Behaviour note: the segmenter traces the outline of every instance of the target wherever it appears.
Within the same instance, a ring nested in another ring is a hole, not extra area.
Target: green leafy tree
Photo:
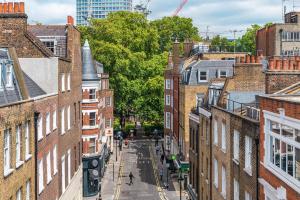
[[[225,52],[232,51],[233,47],[233,43],[229,41],[226,37],[221,37],[220,35],[216,35],[218,36],[213,37],[211,41],[210,49],[214,51],[218,51]]]

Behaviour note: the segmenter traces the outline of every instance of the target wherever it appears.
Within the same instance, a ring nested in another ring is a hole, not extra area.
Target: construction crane
[[[176,10],[173,15],[173,16],[177,16],[178,14],[182,9],[188,1],[189,0],[182,0],[182,1],[180,5]]]
[[[144,14],[146,17],[150,14],[151,14],[151,12],[149,8],[149,4],[151,0],[145,0],[145,3],[142,3],[142,1],[134,7],[134,11]]]

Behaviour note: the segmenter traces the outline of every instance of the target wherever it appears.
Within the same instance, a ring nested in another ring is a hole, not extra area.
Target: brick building
[[[293,12],[285,14],[285,23],[276,23],[269,26],[261,29],[257,32],[256,39],[256,47],[257,55],[270,56],[296,56],[300,55],[299,49],[300,47],[299,40],[300,42],[300,29],[299,12]]]
[[[260,159],[259,186],[260,190],[259,199],[288,200],[300,199],[299,174],[299,147],[300,114],[300,98],[299,93],[294,95],[290,94],[285,95],[281,94],[259,96],[261,112],[260,117],[261,117],[260,124]]]
[[[82,104],[82,109],[83,123],[82,132],[83,154],[83,162],[85,167],[83,169],[83,185],[84,189],[83,196],[98,196],[99,190],[98,191],[99,186],[93,187],[96,190],[90,188],[90,182],[94,182],[94,180],[98,180],[99,177],[93,177],[92,169],[96,167],[91,168],[89,163],[96,159],[98,162],[97,172],[101,178],[104,173],[107,158],[109,155],[110,151],[113,151],[113,91],[109,87],[109,75],[104,73],[103,69],[103,65],[93,60],[91,50],[88,41],[86,41],[82,50],[83,54],[82,93],[83,97]]]

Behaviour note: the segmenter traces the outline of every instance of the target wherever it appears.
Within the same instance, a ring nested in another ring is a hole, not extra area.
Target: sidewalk
[[[101,194],[102,200],[113,200],[114,198],[115,191],[117,187],[118,178],[119,174],[120,164],[122,156],[122,150],[120,153],[118,149],[118,156],[117,154],[118,159],[116,162],[116,158],[115,151],[111,156],[106,168],[106,170],[103,178],[102,179],[101,190]]]
[[[156,153],[155,146],[155,142],[154,140],[150,140],[152,141],[151,146],[152,146],[153,156],[155,157],[155,161],[157,165],[157,171],[159,176],[159,173],[160,169],[163,169],[163,179],[164,180],[160,181],[162,189],[163,187],[165,192],[166,196],[169,200],[179,200],[180,198],[180,185],[178,181],[178,178],[177,173],[173,174],[168,170],[166,166],[166,162],[164,161],[163,165],[160,160],[160,157],[162,153],[162,149],[161,147],[161,151],[157,156]],[[187,192],[182,188],[182,200],[188,199],[187,196],[188,198]],[[167,188],[165,188],[166,185],[170,186]],[[169,175],[167,178],[167,174],[169,173]],[[160,146],[161,142],[161,140],[159,143]]]

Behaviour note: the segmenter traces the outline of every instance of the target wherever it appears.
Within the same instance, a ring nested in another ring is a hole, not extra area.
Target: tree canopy
[[[114,89],[115,101],[115,111],[121,118],[131,114],[139,117],[143,120],[159,123],[163,123],[164,93],[164,80],[163,76],[165,66],[167,66],[168,51],[170,50],[174,37],[182,41],[187,38],[199,39],[197,28],[194,27],[191,19],[176,17],[165,18],[151,22],[146,19],[144,15],[132,12],[123,12],[110,13],[106,19],[91,19],[90,26],[80,27],[83,41],[87,38],[90,42],[94,58],[105,65],[105,70],[110,76],[110,86]]]

